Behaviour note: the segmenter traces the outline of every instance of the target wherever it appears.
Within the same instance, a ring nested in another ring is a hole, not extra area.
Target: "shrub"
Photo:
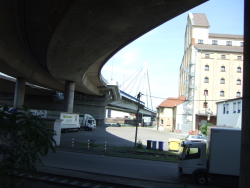
[[[212,125],[212,123],[206,123],[206,124],[201,126],[200,130],[202,133],[203,134],[207,136],[207,127]]]
[[[49,148],[55,153],[55,145],[56,143],[53,137],[55,134],[54,130],[47,128],[47,125],[37,116],[32,115],[27,108],[24,108],[15,112],[10,113],[7,106],[0,105],[0,141],[1,139],[0,148],[0,152],[1,156],[0,161],[0,175],[1,176],[4,184],[11,184],[11,186],[15,186],[14,170],[17,169],[15,168],[24,170],[34,176],[36,175],[36,169],[34,165],[36,163],[42,163],[40,157],[48,154]]]
[[[143,145],[140,139],[137,143],[136,148],[141,149],[143,149]]]

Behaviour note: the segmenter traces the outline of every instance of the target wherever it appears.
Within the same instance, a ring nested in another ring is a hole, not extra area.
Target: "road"
[[[55,153],[51,153],[47,156],[42,158],[42,160],[45,166],[60,168],[71,170],[80,171],[84,171],[103,174],[134,178],[151,180],[167,182],[187,182],[177,177],[177,169],[178,165],[177,163],[165,162],[142,160],[126,158],[111,157],[96,155],[92,155],[86,154],[58,151]]]
[[[78,132],[74,132],[62,133],[61,136],[61,141],[71,141],[73,137],[76,143],[77,142],[87,142],[87,140],[96,140],[95,144],[104,144],[105,140],[107,143],[107,145],[118,146],[122,147],[124,146],[128,147],[132,147],[134,146],[135,136],[135,127],[116,127],[108,126],[110,127],[102,126],[98,126],[96,130],[94,131],[86,131],[82,130]],[[143,145],[146,147],[147,143],[147,140],[149,140],[163,141],[164,145],[163,150],[167,150],[169,149],[169,145],[168,144],[169,138],[179,138],[177,139],[185,138],[187,135],[176,134],[172,133],[162,132],[158,131],[154,128],[138,127],[138,131],[137,140],[141,140]]]

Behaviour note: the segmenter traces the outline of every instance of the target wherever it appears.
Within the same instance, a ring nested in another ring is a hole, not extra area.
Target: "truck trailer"
[[[241,138],[241,129],[228,128],[224,127],[210,126],[212,127],[208,127],[208,137],[207,142],[201,141],[183,141],[181,145],[181,151],[179,155],[178,174],[179,178],[193,178],[197,184],[205,185],[209,182],[219,178],[230,178],[230,179],[234,178],[238,181],[240,170],[240,160]]]

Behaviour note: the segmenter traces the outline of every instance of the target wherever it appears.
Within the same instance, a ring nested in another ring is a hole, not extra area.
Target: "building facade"
[[[215,124],[216,120],[217,109],[216,102],[230,99],[242,96],[243,66],[243,48],[244,44],[243,35],[222,34],[210,33],[209,31],[210,25],[205,14],[199,14],[189,13],[188,16],[185,37],[184,54],[180,69],[179,96],[184,95],[187,99],[187,104],[183,107],[184,112],[183,116],[184,124],[189,124],[190,130],[194,131],[198,131],[200,127],[207,122]]]
[[[217,102],[217,125],[220,126],[227,126],[235,128],[240,128],[242,127],[241,123],[242,111],[242,98],[237,98],[233,99]]]
[[[177,114],[177,106],[185,102],[186,98],[183,96],[179,96],[181,97],[175,98],[171,97],[163,101],[157,108],[157,123],[158,129],[160,126],[160,130],[161,129],[168,132],[176,132],[180,131],[180,133],[183,132],[179,129],[182,129],[182,123],[176,120],[178,120],[180,119],[178,115]]]

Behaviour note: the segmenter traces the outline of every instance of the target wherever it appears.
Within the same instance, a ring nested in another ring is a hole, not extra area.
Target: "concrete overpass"
[[[107,1],[95,0],[35,0],[4,0],[0,2],[0,23],[1,25],[0,34],[0,68],[2,73],[18,78],[17,83],[19,90],[15,95],[17,96],[13,106],[19,107],[23,102],[23,92],[20,92],[24,86],[25,81],[30,83],[45,87],[56,91],[65,92],[66,97],[64,111],[73,111],[73,105],[74,91],[89,95],[103,96],[103,92],[112,92],[116,91],[112,87],[108,87],[100,72],[106,61],[122,48],[142,35],[163,23],[196,6],[207,0],[178,0],[174,1],[160,0],[138,0],[134,1],[122,0],[111,0]],[[112,96],[117,96],[114,92]]]
[[[156,111],[153,110],[146,107],[144,102],[142,101],[139,102],[140,101],[136,98],[132,96],[121,90],[120,89],[121,97],[121,98],[108,104],[106,108],[112,110],[120,111],[130,113],[136,114],[137,113],[138,105],[138,101],[139,103],[139,114],[143,115],[144,116],[156,117]]]

